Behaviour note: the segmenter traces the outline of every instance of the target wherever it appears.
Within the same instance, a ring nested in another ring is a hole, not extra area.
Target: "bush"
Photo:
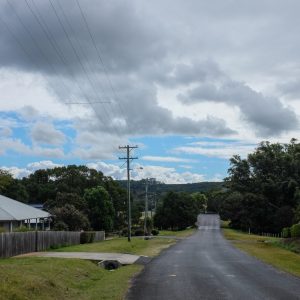
[[[95,238],[95,234],[97,234],[93,231],[84,231],[86,232],[81,232],[80,235],[80,244],[91,243],[93,242]]]
[[[13,231],[16,232],[26,232],[33,231],[33,229],[29,227],[29,228],[26,226],[21,226],[19,227],[14,229]]]
[[[151,232],[152,235],[157,236],[159,233],[160,232],[156,229],[153,229]]]
[[[282,236],[283,238],[287,238],[291,237],[291,235],[290,228],[288,227],[286,227],[282,229]]]
[[[121,230],[120,233],[121,236],[128,236],[128,230],[129,229],[125,228]]]
[[[69,229],[68,225],[64,222],[63,221],[59,221],[57,222],[56,222],[53,228],[54,231],[68,231]]]
[[[144,234],[144,230],[142,229],[139,229],[135,230],[135,231],[134,235],[137,236],[143,236]]]
[[[295,225],[291,226],[290,233],[291,231],[291,237],[300,237],[300,224],[293,224]]]

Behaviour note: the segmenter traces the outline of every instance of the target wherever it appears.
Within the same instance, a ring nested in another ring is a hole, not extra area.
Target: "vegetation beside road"
[[[28,257],[16,259],[14,258],[0,260],[0,267],[1,278],[0,291],[0,300],[7,300],[42,299],[44,300],[61,299],[122,299],[122,298],[128,286],[129,279],[142,269],[142,266],[134,265],[123,267],[113,271],[108,271],[98,267],[96,264],[85,260]]]
[[[0,272],[1,276],[0,291],[0,299],[6,300],[41,299],[45,300],[56,299],[122,299],[126,292],[131,278],[143,269],[141,265],[131,265],[122,267],[112,271],[105,270],[99,267],[94,263],[89,261],[77,259],[62,259],[30,257],[24,257],[22,258],[13,258],[0,260]],[[126,238],[118,238],[102,242],[66,247],[55,250],[58,251],[114,252],[142,255],[153,256],[157,255],[164,249],[175,243],[174,239],[155,238],[147,240],[139,238],[135,238],[129,243]]]
[[[232,242],[234,246],[259,259],[280,269],[290,273],[297,276],[300,276],[300,255],[283,248],[282,247],[280,241],[282,240],[279,238],[267,237],[251,234],[250,235],[246,233],[232,229],[227,228],[223,228],[224,235],[228,240]]]
[[[107,240],[102,242],[87,244],[78,245],[60,248],[54,251],[65,252],[92,252],[123,253],[140,255],[149,256],[155,256],[159,254],[162,250],[174,244],[176,240],[169,238],[171,239],[154,238],[147,240],[142,239],[144,238],[132,238],[130,244],[127,240],[127,238],[113,238],[115,239]]]
[[[187,237],[193,234],[197,229],[195,228],[189,228],[187,229],[178,231],[164,230],[159,231],[159,235],[157,236],[171,236],[183,238],[183,237]]]

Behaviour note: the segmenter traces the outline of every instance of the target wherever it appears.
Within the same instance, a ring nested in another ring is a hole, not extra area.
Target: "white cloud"
[[[39,169],[51,169],[57,167],[63,166],[63,165],[55,163],[49,160],[46,160],[37,162],[29,163],[27,166],[27,167],[31,172],[35,171]]]
[[[181,158],[177,157],[163,156],[144,156],[140,158],[142,159],[141,160],[149,161],[166,162],[193,162],[193,160],[189,159]]]
[[[256,144],[251,144],[239,142],[203,142],[195,142],[185,146],[178,147],[172,150],[176,153],[183,153],[193,155],[202,155],[210,157],[215,157],[219,158],[228,159],[235,155],[239,155],[242,157],[246,157],[250,153],[254,151],[257,146]]]
[[[7,137],[11,136],[13,132],[11,128],[7,127],[3,127],[5,128],[1,128],[0,131],[0,136],[3,137]]]
[[[62,165],[54,163],[51,161],[38,161],[40,162],[35,162],[27,164],[28,165],[24,168],[19,168],[15,166],[10,167],[2,166],[1,169],[8,171],[14,178],[18,178],[20,179],[24,177],[28,177],[29,175],[33,173],[37,170],[42,169],[49,169],[57,167],[62,166]]]
[[[21,179],[21,178],[29,176],[32,172],[29,170],[25,168],[21,168],[15,167],[16,166],[10,167],[2,166],[1,169],[2,169],[9,172],[14,178],[18,178]]]

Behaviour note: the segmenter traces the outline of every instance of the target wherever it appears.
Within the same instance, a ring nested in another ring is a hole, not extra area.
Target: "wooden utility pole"
[[[128,218],[128,242],[132,241],[131,240],[131,209],[130,190],[130,161],[134,159],[137,159],[137,157],[130,157],[130,153],[132,149],[138,148],[138,146],[131,146],[127,145],[125,146],[119,146],[119,149],[126,149],[126,157],[119,157],[119,159],[121,159],[126,160],[127,164],[127,192],[128,210],[127,216]]]

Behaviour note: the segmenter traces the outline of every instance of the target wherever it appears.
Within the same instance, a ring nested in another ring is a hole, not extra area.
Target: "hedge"
[[[83,244],[88,243],[92,243],[94,241],[95,235],[96,233],[93,231],[85,231],[80,233],[80,243]]]
[[[291,233],[291,237],[300,237],[300,224],[293,224],[295,225],[291,226],[291,230],[290,228]]]
[[[287,238],[291,237],[291,232],[289,227],[286,227],[282,229],[282,236],[283,238]]]

